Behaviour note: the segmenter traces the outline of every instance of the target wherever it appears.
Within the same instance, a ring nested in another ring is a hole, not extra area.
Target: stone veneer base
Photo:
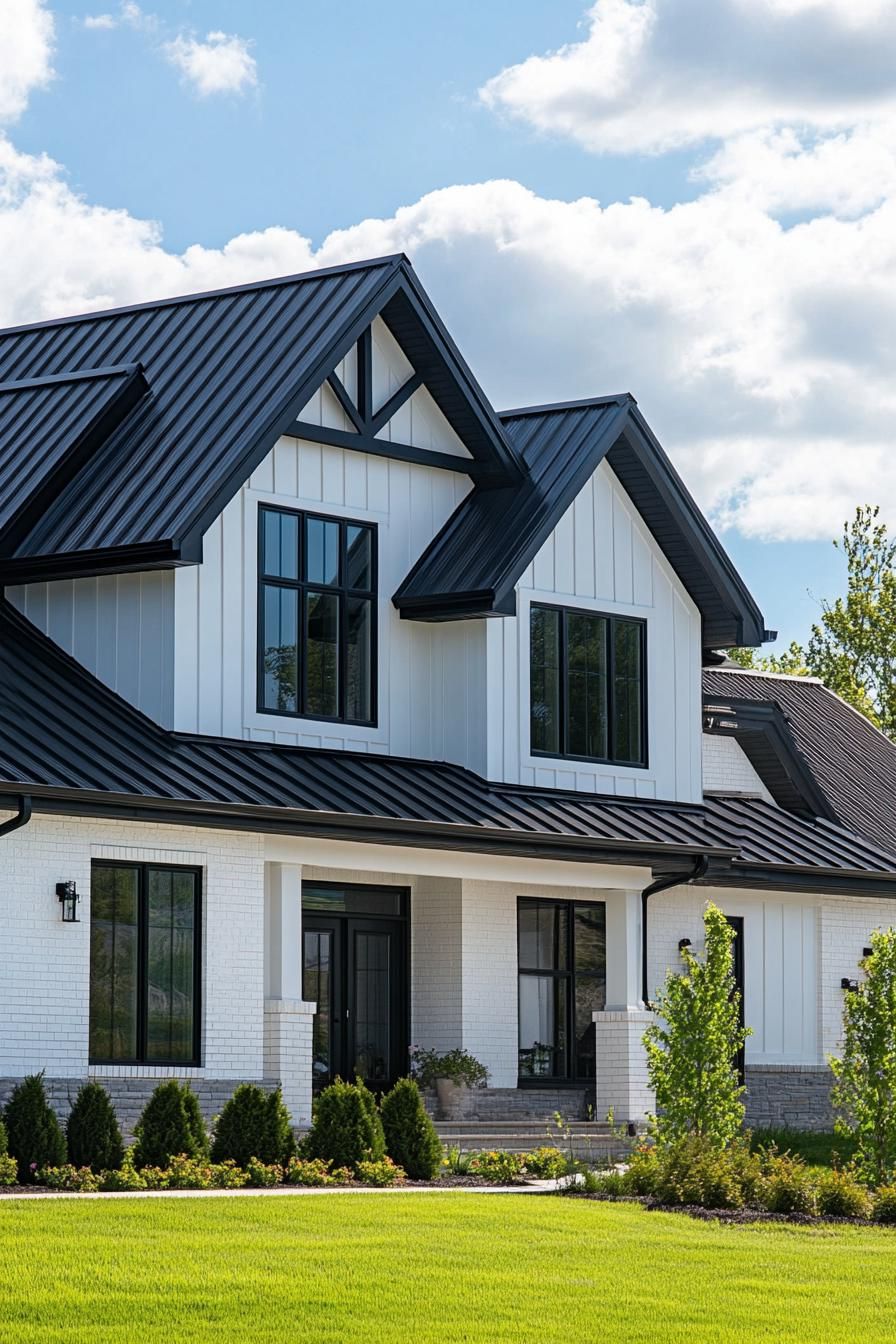
[[[745,1068],[746,1097],[746,1122],[749,1127],[784,1127],[794,1129],[830,1132],[834,1124],[834,1115],[829,1096],[834,1077],[827,1065],[799,1065],[776,1064],[749,1066]]]

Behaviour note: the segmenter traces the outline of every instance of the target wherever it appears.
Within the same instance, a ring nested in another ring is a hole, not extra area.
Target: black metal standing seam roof
[[[740,863],[745,871],[792,869],[822,887],[827,874],[862,874],[876,889],[896,890],[896,857],[828,823],[809,823],[758,800],[712,799],[703,807],[491,784],[458,765],[174,734],[161,728],[106,687],[38,631],[5,600],[0,602],[0,797],[31,793],[38,809],[118,815],[264,831],[362,837],[379,841],[575,858],[579,861],[689,867],[695,854],[711,855],[714,876],[724,881]]]
[[[148,389],[139,363],[118,367],[88,369],[79,373],[0,383],[0,541],[8,544],[11,524],[39,518],[44,502],[71,477],[89,454],[105,440]]]
[[[522,486],[497,488],[481,485],[468,494],[395,593],[393,602],[407,618],[437,619],[486,613],[511,614],[515,611],[514,587],[525,569],[602,460],[606,458],[700,610],[705,644],[720,647],[762,642],[769,637],[759,609],[629,395],[504,412],[500,420],[530,474]]]
[[[86,573],[115,568],[142,558],[146,563],[200,559],[200,538],[372,318],[387,306],[410,340],[417,314],[419,353],[434,381],[433,393],[447,415],[461,425],[471,453],[490,456],[508,480],[518,478],[522,468],[483,395],[424,298],[406,257],[398,256],[245,286],[0,332],[0,384],[140,361],[152,392],[96,450],[90,461],[58,495],[0,565],[8,581],[76,571],[79,557]],[[435,377],[441,351],[441,380]]]
[[[705,703],[732,697],[777,703],[787,720],[793,738],[839,822],[889,850],[896,850],[896,744],[817,680],[803,677],[770,676],[743,670],[708,668],[703,670],[703,691]]]

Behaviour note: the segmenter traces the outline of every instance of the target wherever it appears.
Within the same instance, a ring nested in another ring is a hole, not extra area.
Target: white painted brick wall
[[[841,978],[862,979],[858,964],[864,947],[870,945],[870,931],[896,926],[896,901],[882,900],[876,898],[824,897],[821,902],[822,923],[819,992],[818,996],[824,1059],[831,1054],[839,1054],[842,1038],[842,1019],[844,992],[841,986]]]
[[[642,1125],[655,1108],[655,1098],[648,1081],[647,1058],[643,1042],[644,1031],[653,1020],[653,1013],[642,1010],[598,1012],[594,1013],[596,1061],[596,1118],[603,1122],[612,1112],[613,1123],[617,1125],[632,1122]]]
[[[0,840],[0,925],[4,930],[3,972],[0,976],[0,1075],[15,1076],[41,1069],[55,1077],[78,1077],[87,1074],[91,858],[101,858],[200,865],[203,870],[202,923],[203,951],[202,1066],[194,1070],[178,1069],[178,1074],[240,1079],[261,1078],[263,1062],[263,837],[243,833],[107,820],[36,815],[29,824]],[[75,879],[80,895],[78,924],[63,924],[55,891],[57,881]],[[101,1067],[106,1077],[166,1077],[171,1070],[144,1066]]]
[[[751,794],[760,796],[770,803],[775,801],[736,740],[732,737],[704,733],[702,737],[703,783],[704,791]]]

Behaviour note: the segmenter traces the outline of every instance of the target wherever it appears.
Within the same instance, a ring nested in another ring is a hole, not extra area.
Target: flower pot
[[[456,1082],[447,1078],[436,1078],[435,1083],[439,1108],[442,1114],[442,1118],[447,1120],[464,1118],[466,1110],[466,1103],[470,1089],[466,1084]]]

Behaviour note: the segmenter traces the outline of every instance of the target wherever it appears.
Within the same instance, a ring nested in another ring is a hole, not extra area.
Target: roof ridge
[[[0,328],[0,339],[6,336],[32,330],[39,330],[72,323],[77,323],[215,298],[288,284],[308,281],[319,278],[358,270],[391,267],[397,269],[403,264],[413,269],[406,253],[400,252],[375,258],[311,269],[306,271],[202,291],[198,291],[130,304],[78,313]]]
[[[740,676],[745,675],[749,676],[821,685],[826,690],[830,690],[819,677],[794,673],[786,673],[767,671],[761,669],[741,667],[730,667],[716,666],[716,667],[703,667],[702,673],[731,675]]]
[[[636,398],[629,391],[620,393],[600,395],[588,398],[527,406],[496,412],[499,419],[519,418],[549,413],[601,407],[611,404],[621,405],[625,403],[637,404]]]

